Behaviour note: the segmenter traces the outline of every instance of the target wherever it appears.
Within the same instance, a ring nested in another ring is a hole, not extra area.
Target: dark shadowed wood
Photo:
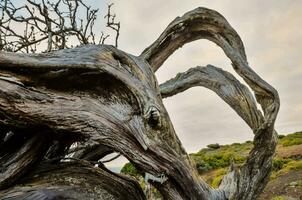
[[[0,195],[0,199],[15,200],[19,199],[34,200],[61,199],[112,199],[125,200],[129,199],[138,200],[144,200],[145,198],[144,194],[137,182],[128,177],[126,177],[119,175],[115,175],[105,169],[97,168],[92,167],[89,163],[81,162],[65,162],[67,163],[55,164],[43,163],[37,166],[35,170],[28,174],[28,176],[21,179],[18,182],[15,186],[7,190],[2,191]]]

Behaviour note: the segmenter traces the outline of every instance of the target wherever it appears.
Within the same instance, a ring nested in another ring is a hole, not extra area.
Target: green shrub
[[[221,146],[217,143],[213,144],[211,144],[207,145],[208,148],[213,149],[219,149],[220,147]]]
[[[196,154],[191,155],[196,164],[197,169],[200,174],[204,173],[210,170],[222,168],[229,166],[233,160],[236,164],[240,164],[244,162],[246,158],[245,157],[233,152],[225,151],[220,151],[222,152],[202,153]]]
[[[138,171],[133,164],[129,163],[126,163],[121,170],[121,173],[127,174],[131,176],[137,177],[139,176],[139,172]]]
[[[202,174],[210,170],[218,169],[222,168],[227,167],[232,163],[230,162],[235,162],[236,164],[240,164],[244,163],[248,154],[248,153],[253,146],[253,144],[251,143],[245,143],[243,144],[235,143],[231,145],[225,145],[214,144],[208,145],[209,148],[202,149],[197,153],[191,154],[190,157],[195,161],[196,167],[199,173]],[[217,148],[218,146],[219,145],[219,148]]]
[[[290,134],[284,137],[279,140],[279,143],[283,145],[282,146],[286,147],[296,145],[302,144],[302,132],[295,132],[297,133]]]
[[[231,146],[241,146],[241,144],[239,143],[232,143]]]
[[[282,169],[290,160],[291,159],[277,158],[277,157],[273,159],[273,171],[278,171]]]
[[[270,178],[273,179],[274,179],[282,175],[287,173],[292,170],[302,170],[302,160],[289,160],[289,162],[283,165],[282,169],[281,169],[278,171],[273,171],[273,172]]]
[[[198,173],[199,173],[201,174],[210,170],[213,169],[212,166],[211,167],[208,163],[201,161],[197,163],[196,162],[196,166]]]
[[[247,156],[248,156],[249,152],[253,147],[253,142],[248,141],[242,144],[238,143],[234,143],[230,145],[226,145],[212,144],[208,145],[207,148],[202,149],[197,153],[190,154],[190,157],[195,161],[196,167],[199,173],[202,174],[208,171],[228,167],[232,161],[239,165],[245,162]],[[284,136],[279,136],[280,142],[283,146],[289,146],[298,144],[302,144],[302,132],[298,132]],[[283,159],[278,157],[273,160],[273,171],[273,175],[277,175],[274,172],[279,172],[279,171],[290,167],[292,163],[292,159]]]

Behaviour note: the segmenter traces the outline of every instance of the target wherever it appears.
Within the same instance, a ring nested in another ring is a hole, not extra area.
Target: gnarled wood
[[[92,167],[89,163],[81,162],[67,162],[63,163],[57,164],[42,163],[35,168],[36,169],[22,179],[12,188],[2,191],[0,195],[0,199],[15,200],[19,199],[34,200],[61,199],[115,199],[122,200],[127,199],[140,200],[144,200],[145,198],[144,194],[139,185],[135,180],[119,175],[115,175],[111,172],[105,169]]]
[[[62,164],[62,156],[70,155],[70,147],[73,142],[82,142],[82,151],[73,155],[72,159],[77,160],[81,159],[91,161],[88,168],[93,171],[95,162],[110,152],[119,152],[132,162],[142,171],[157,177],[165,177],[161,182],[156,178],[151,182],[161,192],[165,199],[222,199],[251,200],[257,197],[267,182],[271,169],[276,143],[276,134],[274,124],[279,108],[279,98],[276,90],[255,73],[248,65],[242,41],[236,32],[220,14],[215,11],[204,8],[198,8],[174,20],[156,41],[139,56],[134,56],[107,45],[93,45],[43,54],[21,54],[0,52],[0,125],[5,126],[7,130],[34,130],[33,137],[43,137],[43,132],[50,138],[47,152],[42,150],[45,146],[38,147],[35,152],[43,152],[44,160],[50,159],[55,162]],[[207,87],[215,92],[238,113],[251,128],[255,135],[254,147],[244,165],[239,168],[232,167],[216,191],[200,179],[176,134],[160,96],[167,97],[197,85]],[[219,45],[230,59],[236,72],[243,78],[253,91],[257,101],[262,106],[263,115],[257,108],[255,99],[249,89],[237,80],[231,74],[212,66],[194,68],[163,84],[159,87],[154,73],[175,50],[188,42],[202,38],[208,39]],[[140,194],[140,190],[134,186],[123,190],[125,183],[118,175],[110,174],[117,185],[117,190],[122,194],[128,189],[132,194]],[[16,161],[17,170],[23,170],[39,167],[21,160]],[[4,169],[3,173],[10,184],[12,192],[17,176],[11,175],[10,170]],[[41,172],[47,178],[52,168],[50,164],[49,171]],[[23,177],[36,181],[31,173]],[[90,186],[82,189],[92,195],[95,191],[89,191]],[[34,190],[34,195],[40,195],[41,187]],[[107,191],[106,184],[101,185],[101,191]],[[7,163],[9,162],[0,156],[0,162]],[[54,173],[61,174],[61,169],[55,169]],[[84,166],[77,166],[75,172]],[[23,142],[27,144],[29,140],[25,138]],[[69,171],[64,166],[62,171]],[[9,150],[4,149],[4,155]],[[80,195],[72,188],[76,195]],[[22,135],[27,136],[28,131]],[[73,176],[67,173],[67,177]]]
[[[256,130],[263,122],[263,118],[260,111],[257,108],[255,100],[252,94],[248,88],[244,85],[239,82],[233,75],[219,68],[209,65],[205,67],[198,67],[189,69],[186,73],[180,73],[174,78],[160,85],[160,89],[162,97],[165,98],[176,94],[184,91],[192,87],[198,86],[202,86],[214,91],[220,97],[238,113],[251,128]]]
[[[249,92],[240,85],[239,89],[240,93],[229,94],[230,90],[224,91],[223,87],[217,88],[213,83],[222,80],[218,77],[211,79],[211,74],[199,77],[191,78],[198,73],[191,76],[186,77],[192,70],[185,74],[180,75],[180,79],[176,78],[162,85],[162,92],[165,96],[165,89],[170,86],[175,87],[170,89],[170,94],[175,94],[196,84],[202,85],[214,91],[228,103],[249,125],[252,129],[255,135],[254,143],[255,145],[248,158],[246,164],[239,169],[230,171],[223,181],[220,187],[225,192],[226,198],[237,199],[255,199],[263,189],[267,182],[271,171],[272,160],[275,150],[277,139],[274,129],[274,125],[279,109],[280,100],[277,91],[254,72],[248,64],[243,44],[238,34],[229,24],[224,17],[215,11],[204,8],[197,8],[174,20],[168,26],[158,39],[139,55],[148,61],[155,71],[159,68],[168,57],[177,49],[187,43],[199,39],[207,39],[215,43],[222,48],[225,53],[231,60],[234,70],[243,78],[253,91],[257,101],[261,105],[264,116],[259,112],[254,104]],[[237,105],[231,103],[230,96],[234,101],[238,98],[248,99],[250,101],[245,105],[241,104]],[[230,84],[232,88],[236,88],[239,84],[235,81]],[[220,74],[227,74],[224,72]]]

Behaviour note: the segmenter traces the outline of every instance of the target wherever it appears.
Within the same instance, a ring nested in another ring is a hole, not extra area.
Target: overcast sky
[[[114,10],[122,24],[119,48],[135,55],[139,55],[146,47],[152,43],[173,19],[197,7],[206,7],[216,10],[222,14],[236,30],[244,42],[250,66],[261,76],[278,90],[281,100],[281,106],[276,125],[277,132],[284,134],[302,130],[302,18],[302,0],[255,0],[251,1],[233,0],[154,0],[150,1],[132,0],[125,1],[115,1]],[[206,89],[198,87],[164,100],[165,105],[169,113],[178,135],[184,146],[188,152],[195,152],[211,143],[218,143],[223,144],[253,140],[253,134],[246,124],[214,93]],[[156,73],[158,79],[160,83],[173,77],[179,72],[183,72],[198,65],[212,64],[234,73],[230,62],[219,47],[207,40],[200,40],[186,45],[171,56]]]

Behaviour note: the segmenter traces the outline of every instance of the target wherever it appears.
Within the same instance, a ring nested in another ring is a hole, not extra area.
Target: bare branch
[[[81,0],[58,0],[48,1],[42,0],[38,1],[28,0],[26,5],[16,8],[11,0],[0,0],[0,8],[2,16],[0,16],[0,50],[30,53],[41,51],[48,52],[56,50],[69,48],[80,45],[91,44],[104,44],[109,35],[103,33],[103,32],[98,35],[95,34],[96,31],[95,24],[99,10],[97,9],[93,9]],[[110,13],[110,9],[108,9],[108,21],[107,26],[114,30],[118,30],[115,40],[116,46],[119,34],[120,23],[114,23],[114,17]],[[23,33],[16,32],[14,28],[15,26],[24,27]],[[79,18],[77,14],[81,11],[87,12],[85,18]]]
[[[272,165],[272,159],[275,151],[277,139],[274,124],[279,109],[280,101],[277,91],[252,70],[248,64],[243,44],[239,36],[222,15],[215,11],[204,8],[197,8],[174,20],[153,44],[146,49],[140,56],[146,59],[154,69],[155,72],[171,54],[180,47],[189,42],[199,39],[207,39],[215,43],[222,48],[226,55],[229,57],[236,72],[241,76],[254,92],[257,102],[261,105],[264,116],[258,111],[250,93],[246,87],[244,90],[239,82],[229,81],[234,78],[226,73],[220,70],[220,75],[223,74],[225,81],[229,82],[227,89],[223,83],[220,88],[216,88],[215,84],[211,85],[210,83],[217,83],[222,78],[208,79],[214,74],[199,75],[197,78],[189,73],[194,71],[192,70],[184,74],[180,74],[178,78],[173,79],[161,86],[163,95],[176,93],[196,84],[205,86],[213,90],[233,108],[249,125],[255,134],[254,147],[250,153],[246,163],[240,170],[234,169],[227,175],[222,183],[220,188],[226,192],[227,196],[232,199],[255,199],[263,189],[265,184],[268,180]],[[238,103],[233,104],[232,100]],[[242,98],[244,103],[239,99]],[[233,94],[228,92],[236,92]]]
[[[186,90],[192,87],[201,86],[208,88],[216,93],[228,104],[236,111],[238,115],[242,117],[247,124],[252,128],[250,129],[256,130],[263,122],[263,118],[260,111],[257,108],[255,100],[252,94],[248,88],[244,85],[239,82],[233,75],[219,68],[209,65],[205,67],[197,67],[189,69],[186,73],[179,73],[175,78],[171,79],[164,83],[160,85],[160,89],[162,98],[165,98],[177,94]]]
[[[115,47],[118,47],[118,40],[120,32],[120,22],[115,22],[116,15],[111,13],[111,8],[113,5],[113,3],[108,5],[108,11],[106,16],[104,17],[107,18],[107,27],[109,27],[115,31],[116,32],[115,43]]]
[[[107,160],[101,161],[99,162],[104,163],[110,162],[120,157],[121,155],[119,152],[117,155]]]
[[[184,14],[184,15],[173,20],[155,42],[152,44],[142,52],[141,57],[145,58],[150,64],[155,72],[163,64],[165,60],[179,48],[188,43],[200,39],[207,39],[214,42],[219,46],[224,49],[223,44],[222,44],[216,40],[216,36],[220,36],[227,39],[225,40],[232,42],[232,47],[236,49],[245,60],[244,46],[240,38],[236,32],[229,24],[223,16],[217,12],[203,7],[199,7],[191,11]]]
[[[261,104],[266,117],[269,118],[270,123],[275,121],[279,108],[279,96],[275,89],[267,83],[250,68],[248,64],[243,44],[237,32],[232,28],[224,17],[216,11],[201,7],[187,13],[171,22],[165,30],[155,42],[142,52],[141,56],[147,60],[153,68],[155,72],[172,53],[186,43],[199,39],[207,39],[214,42],[223,49],[225,53],[230,59],[236,72],[248,83],[255,93],[258,102]]]
[[[129,177],[123,176],[119,176],[108,170],[101,168],[97,168],[85,161],[74,161],[70,162],[65,162],[54,164],[46,163],[42,163],[33,170],[32,170],[27,179],[18,182],[15,187],[13,187],[7,190],[2,190],[0,196],[1,199],[11,199],[12,197],[16,199],[51,199],[55,198],[74,199],[121,199],[142,200],[146,200],[145,196],[138,182]]]

